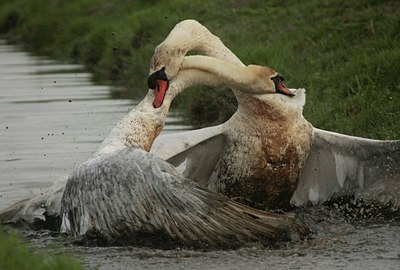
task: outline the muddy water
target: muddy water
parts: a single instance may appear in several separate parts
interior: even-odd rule
[[[84,73],[79,65],[60,65],[45,59],[31,56],[15,47],[0,43],[0,210],[17,201],[42,190],[58,179],[64,179],[78,165],[89,157],[112,127],[136,102],[129,100],[110,99],[110,87],[93,85],[90,81],[90,74]],[[88,269],[400,269],[400,223],[390,218],[352,223],[347,222],[346,216],[336,209],[324,207],[316,207],[298,210],[298,214],[310,225],[314,232],[313,238],[305,242],[284,244],[274,248],[268,248],[255,245],[229,251],[162,250],[136,247],[80,247],[70,240],[46,231],[23,231],[30,240],[40,248],[45,247],[56,253],[63,250],[79,258]],[[179,118],[169,117],[164,132],[173,132],[186,127],[179,125]]]

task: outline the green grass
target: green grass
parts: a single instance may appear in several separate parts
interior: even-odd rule
[[[55,270],[53,269],[61,270],[65,269],[72,270],[83,269],[79,263],[64,254],[52,255],[47,254],[43,251],[39,252],[37,251],[33,251],[32,247],[22,241],[22,238],[13,233],[5,232],[5,228],[0,226],[0,269],[10,269],[17,270],[22,269],[26,270],[30,269],[39,270]]]
[[[24,44],[27,49],[37,54],[47,55],[66,62],[83,63],[95,76],[95,81],[113,85],[126,90],[113,93],[114,96],[141,97],[147,91],[146,82],[149,62],[155,46],[163,40],[176,23],[184,19],[192,18],[201,22],[222,39],[226,45],[246,63],[268,65],[283,74],[289,87],[303,87],[307,89],[307,102],[304,113],[306,117],[314,126],[353,135],[384,139],[400,139],[400,1],[352,0],[259,1],[221,0],[211,1],[189,0],[140,1],[116,0],[72,0],[68,1],[54,0],[2,0],[0,7],[0,29],[5,38],[13,43]],[[226,90],[195,87],[181,95],[175,103],[183,110],[186,116],[200,126],[225,121],[235,109],[235,100]]]

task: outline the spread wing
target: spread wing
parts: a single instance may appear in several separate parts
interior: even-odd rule
[[[299,185],[291,201],[295,205],[299,206],[309,203],[322,203],[334,197],[346,195],[356,195],[368,200],[377,199],[390,204],[396,208],[400,208],[400,141],[388,141],[365,139],[322,130],[318,129],[314,129],[314,140],[312,149],[303,172],[300,178]]]
[[[44,220],[48,217],[58,217],[60,212],[62,195],[64,191],[66,180],[61,180],[54,183],[51,187],[44,191],[40,194],[33,195],[32,197],[22,200],[0,211],[0,223],[11,223],[22,222],[33,223],[36,219],[40,220]]]
[[[62,206],[63,225],[61,229],[79,235],[95,233],[104,237],[113,244],[119,240],[138,243],[140,236],[150,239],[153,235],[161,234],[182,243],[191,245],[202,244],[210,246],[230,245],[251,240],[274,239],[282,237],[290,237],[291,232],[303,234],[306,230],[288,215],[279,215],[256,210],[237,203],[217,193],[212,192],[192,181],[181,176],[173,166],[142,150],[129,148],[109,155],[97,161],[85,164],[78,169],[69,179],[64,194]]]
[[[223,127],[221,125],[202,129],[179,133],[159,136],[155,141],[150,152],[165,160],[166,160],[178,168],[179,172],[188,178],[199,182],[206,186],[206,182],[212,172],[219,157],[223,144],[222,133]],[[45,192],[18,202],[5,209],[0,212],[0,222],[5,223],[14,223],[21,220],[32,223],[35,218],[44,219],[48,216],[59,216],[61,200],[64,190],[66,179],[56,183]]]
[[[207,187],[208,183],[208,180],[216,165],[219,160],[224,145],[223,124],[221,125],[196,130],[173,134],[159,136],[155,141],[150,152],[174,165],[181,174],[185,177],[195,181]]]

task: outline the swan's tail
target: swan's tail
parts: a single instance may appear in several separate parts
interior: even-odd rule
[[[17,224],[33,224],[37,221],[41,221],[48,222],[48,219],[52,219],[54,217],[58,217],[60,213],[60,205],[62,196],[65,186],[66,181],[59,181],[54,184],[46,191],[38,195],[20,201],[1,211],[0,212],[0,223]]]
[[[231,237],[238,243],[252,241],[257,241],[265,243],[269,243],[283,241],[297,241],[303,239],[308,236],[310,232],[308,226],[297,218],[291,213],[275,213],[258,210],[236,202],[232,200],[227,200],[219,194],[212,193],[206,189],[195,189],[194,193],[199,193],[198,196],[204,196],[211,202],[223,202],[223,206],[217,207],[215,213],[209,213],[208,220],[211,224],[204,224],[204,228],[199,228],[206,230],[220,230],[220,235],[227,237],[222,243]],[[215,223],[221,225],[212,229],[212,222],[213,218]],[[208,239],[211,245],[216,244],[212,239]]]

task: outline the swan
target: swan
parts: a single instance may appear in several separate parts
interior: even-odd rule
[[[245,92],[236,87],[232,88],[238,102],[238,109],[230,119],[221,125],[174,135],[162,136],[156,140],[152,148],[151,152],[168,161],[180,170],[184,176],[194,180],[214,191],[225,195],[247,205],[261,209],[274,208],[285,210],[290,208],[290,199],[295,191],[300,173],[304,166],[311,148],[312,140],[312,126],[302,115],[303,106],[305,102],[305,89],[291,90],[286,88],[282,82],[284,77],[279,74],[273,79],[284,95],[273,95]],[[195,50],[209,56],[229,62],[239,68],[246,66],[215,36],[202,25],[194,20],[186,20],[176,25],[164,41],[156,47],[150,66],[151,73],[163,69],[167,78],[174,78],[176,70],[183,64],[182,59],[188,51]],[[203,62],[195,62],[197,66],[192,67],[212,72],[212,65],[207,65]],[[243,85],[253,88],[260,84],[254,80],[244,82]],[[257,77],[258,72],[250,65],[246,67],[253,77]]]
[[[155,90],[150,90],[143,100],[116,125],[91,158],[78,167],[69,177],[62,193],[62,197],[60,201],[61,231],[76,236],[95,236],[101,244],[134,243],[159,242],[203,247],[236,246],[248,241],[257,241],[295,238],[307,234],[307,228],[290,215],[269,213],[257,210],[233,201],[222,195],[211,191],[181,175],[172,165],[148,152],[163,126],[170,105],[174,97],[190,85],[201,83],[212,85],[221,84],[237,87],[252,93],[266,93],[275,94],[281,87],[270,79],[280,75],[268,67],[250,66],[259,71],[259,78],[255,78],[248,67],[238,67],[217,59],[208,58],[204,59],[200,56],[184,57],[184,68],[180,70],[173,80],[166,82],[163,69],[149,77],[148,84]],[[260,85],[254,88],[242,87],[242,82],[259,81]],[[213,67],[208,71],[203,70],[207,63],[211,63]],[[5,211],[3,217],[10,216],[11,211]],[[236,71],[238,76],[227,77]],[[195,69],[194,66],[202,66],[203,69]],[[162,99],[158,98],[158,92],[162,93]]]
[[[158,137],[154,143],[151,152],[168,161],[179,169],[185,177],[193,179],[215,191],[241,202],[260,209],[271,208],[285,209],[313,204],[320,204],[337,197],[348,195],[368,201],[374,201],[389,207],[394,211],[400,209],[400,141],[385,141],[360,138],[314,128],[302,115],[302,110],[305,103],[305,89],[298,90],[295,97],[288,97],[280,95],[263,95],[246,93],[233,89],[238,102],[238,109],[228,121],[218,126]],[[151,72],[164,68],[167,78],[173,78],[187,52],[192,50],[230,62],[239,66],[245,65],[214,35],[205,27],[194,20],[186,20],[177,24],[164,41],[157,46],[150,67]]]

